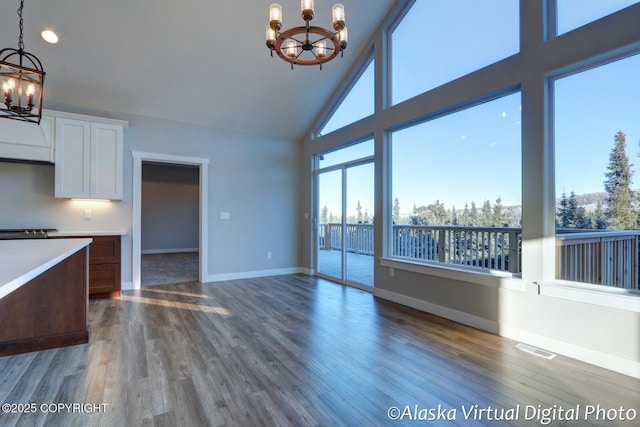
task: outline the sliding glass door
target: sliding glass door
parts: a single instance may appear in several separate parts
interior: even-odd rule
[[[347,220],[345,226],[344,241],[346,280],[373,287],[374,234],[373,215],[374,185],[374,163],[368,163],[345,168],[346,180],[346,202]]]
[[[318,190],[320,211],[317,232],[318,236],[317,240],[318,244],[317,269],[318,273],[337,279],[342,279],[343,275],[343,266],[341,249],[343,245],[342,218],[342,186],[343,188],[342,169],[322,173],[318,175]]]
[[[316,254],[316,270],[318,274],[341,282],[363,288],[373,288],[374,252],[374,178],[373,145],[368,141],[320,157],[316,174],[317,201]]]

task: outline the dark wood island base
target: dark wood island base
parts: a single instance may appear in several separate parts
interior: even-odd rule
[[[87,321],[88,305],[88,253],[85,247],[44,272],[13,292],[0,299],[0,356],[4,356],[87,343],[89,342],[90,328]]]

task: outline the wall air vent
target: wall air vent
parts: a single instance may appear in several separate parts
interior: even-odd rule
[[[554,358],[556,354],[525,344],[520,343],[514,346],[514,347],[524,352],[532,354],[550,360]]]

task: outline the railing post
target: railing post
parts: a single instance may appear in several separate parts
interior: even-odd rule
[[[331,240],[331,227],[329,223],[326,223],[324,229],[324,234],[325,250],[331,250],[332,243]]]
[[[438,253],[439,261],[441,262],[445,262],[445,256],[446,252],[445,250],[446,234],[446,230],[442,229],[438,230]]]
[[[519,272],[519,247],[517,233],[514,231],[509,231],[509,271],[513,273]]]
[[[632,271],[633,277],[633,289],[640,290],[640,282],[638,282],[638,245],[640,242],[637,234],[633,236],[633,273]]]

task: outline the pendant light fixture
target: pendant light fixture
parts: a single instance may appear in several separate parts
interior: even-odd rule
[[[5,118],[36,123],[40,123],[42,108],[43,85],[45,74],[41,62],[36,56],[25,51],[23,39],[23,16],[24,0],[20,0],[20,5],[17,12],[19,17],[19,32],[18,49],[8,48],[0,50],[0,83],[2,91],[0,95],[0,118]]]
[[[301,15],[306,25],[291,28],[281,32],[282,22],[282,8],[280,4],[271,4],[269,8],[269,24],[266,29],[266,44],[270,51],[272,57],[274,51],[282,59],[291,64],[291,69],[295,65],[319,65],[322,70],[322,64],[335,58],[338,54],[342,55],[347,46],[347,29],[345,25],[345,13],[343,4],[335,4],[332,8],[333,27],[336,32],[321,27],[311,26],[310,22],[314,16],[314,0],[301,0]]]

